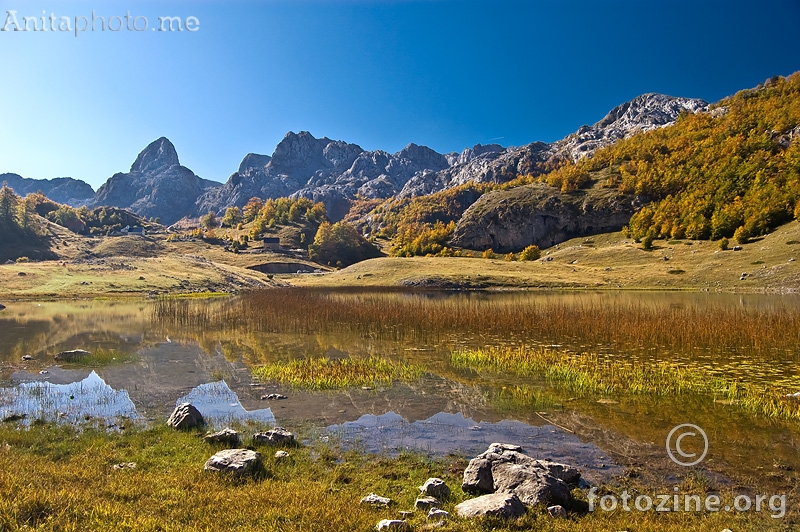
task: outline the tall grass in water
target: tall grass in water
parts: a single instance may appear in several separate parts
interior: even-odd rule
[[[575,354],[543,348],[511,347],[454,351],[451,356],[451,364],[456,367],[495,373],[510,373],[522,376],[540,376],[556,386],[580,394],[655,395],[668,396],[672,395],[699,394],[729,401],[749,412],[762,416],[788,419],[800,419],[800,400],[786,396],[787,391],[754,384],[745,383],[716,376],[703,369],[681,366],[666,362],[634,364],[604,358],[592,353]]]
[[[336,389],[360,386],[390,385],[395,380],[406,382],[418,379],[425,374],[425,370],[419,366],[402,363],[396,363],[378,358],[373,357],[366,359],[356,359],[350,358],[338,359],[318,358],[293,360],[286,362],[278,362],[253,369],[253,375],[260,380],[272,380],[299,388],[322,389]]]
[[[763,357],[776,353],[800,353],[800,308],[760,309],[729,305],[672,305],[667,302],[649,304],[608,300],[568,301],[525,294],[514,296],[488,296],[476,293],[447,296],[419,293],[360,291],[341,292],[311,289],[282,289],[256,292],[220,301],[161,299],[155,303],[152,316],[154,325],[223,330],[310,334],[319,333],[354,333],[364,337],[400,341],[438,341],[454,335],[481,338],[529,338],[539,342],[574,345],[602,345],[619,352],[658,347],[660,352],[691,352],[698,349],[719,353],[732,352]]]

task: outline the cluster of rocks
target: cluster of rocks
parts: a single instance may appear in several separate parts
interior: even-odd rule
[[[535,459],[525,454],[520,446],[502,443],[492,443],[485,452],[472,459],[464,472],[462,490],[478,496],[455,505],[455,513],[461,518],[475,518],[487,515],[502,518],[515,518],[524,514],[527,508],[546,504],[548,512],[552,517],[567,517],[566,507],[572,502],[571,490],[577,486],[585,487],[589,485],[581,479],[581,473],[575,468],[565,464]],[[442,501],[450,497],[451,490],[441,478],[430,478],[419,488],[422,494],[416,501],[414,511],[400,511],[401,518],[409,518],[416,511],[426,511],[428,520],[441,523],[451,515],[440,508]],[[409,530],[409,523],[404,519],[384,519],[378,523],[377,530]],[[361,499],[361,503],[373,506],[388,507],[394,501],[385,497],[372,493]]]
[[[219,431],[206,434],[204,440],[213,444],[221,444],[231,447],[217,452],[207,460],[204,466],[205,471],[225,473],[237,478],[245,476],[258,474],[263,468],[262,456],[260,452],[247,448],[241,448],[243,440],[242,433],[227,427]],[[190,403],[182,403],[175,408],[167,421],[167,425],[178,430],[188,430],[205,426],[205,421],[199,410]],[[276,427],[270,430],[256,433],[252,436],[252,445],[286,446],[295,444],[295,435],[282,427]],[[274,456],[278,460],[289,458],[289,453],[284,450],[277,450]]]

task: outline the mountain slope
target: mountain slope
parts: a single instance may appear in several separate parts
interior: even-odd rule
[[[800,72],[786,78],[777,77],[752,90],[745,90],[716,104],[709,112],[687,114],[670,127],[654,129],[638,135],[632,135],[594,153],[593,158],[582,158],[541,177],[549,186],[551,195],[573,197],[583,194],[587,187],[602,187],[628,203],[629,223],[616,218],[616,230],[624,226],[634,239],[672,238],[715,239],[734,236],[739,243],[764,234],[800,215]],[[552,233],[559,238],[541,240],[536,236],[544,221],[534,231],[522,222],[552,215],[530,190],[522,189],[517,195],[527,195],[527,201],[517,197],[516,205],[523,205],[511,214],[501,202],[504,192],[490,192],[464,213],[455,230],[453,244],[478,249],[500,243],[503,249],[520,249],[527,243],[551,245],[564,239],[560,235],[571,219],[568,215],[555,224]],[[597,232],[592,230],[571,234],[575,236]],[[505,239],[492,238],[500,234]]]
[[[83,181],[67,177],[63,177],[51,179],[35,179],[25,178],[13,173],[0,174],[0,184],[6,182],[11,189],[20,196],[25,196],[32,193],[41,192],[46,196],[54,201],[76,207],[86,205],[93,200],[95,192],[91,186]]]

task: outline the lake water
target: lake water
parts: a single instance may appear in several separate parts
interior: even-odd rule
[[[398,323],[359,327],[344,323],[350,318],[336,313],[341,307],[309,307],[303,320],[250,323],[246,314],[229,326],[220,326],[214,316],[237,316],[240,302],[234,298],[184,303],[207,314],[206,325],[188,320],[182,324],[160,318],[154,301],[11,302],[0,314],[0,418],[18,419],[23,424],[42,419],[73,423],[96,422],[117,428],[133,422],[163,422],[177,403],[188,401],[196,405],[215,428],[234,422],[275,424],[374,453],[416,449],[438,456],[453,452],[474,455],[496,440],[520,444],[533,456],[578,464],[590,480],[618,475],[633,462],[663,460],[665,435],[678,423],[693,423],[705,428],[710,440],[708,470],[745,479],[778,468],[800,468],[798,423],[761,419],[707,397],[619,397],[599,402],[597,397],[574,397],[537,379],[481,374],[452,367],[448,359],[453,348],[528,343],[575,351],[589,350],[622,360],[643,361],[665,359],[712,369],[715,373],[748,381],[800,390],[797,370],[798,343],[792,333],[764,335],[767,340],[740,347],[723,340],[717,345],[688,325],[707,308],[745,309],[768,327],[785,322],[777,318],[800,310],[800,298],[791,296],[666,293],[388,293],[335,294],[334,303],[358,308],[379,302],[390,309],[400,306],[425,310],[432,306],[451,316],[481,304],[490,312],[504,312],[507,306],[534,304],[557,313],[576,305],[597,310],[599,328],[604,313],[632,304],[643,315],[667,316],[673,321],[674,337],[667,331],[655,346],[637,340],[625,345],[625,331],[611,338],[605,330],[565,328],[519,323],[505,331],[485,323],[462,330]],[[376,356],[423,365],[430,373],[418,381],[377,388],[336,391],[306,391],[252,380],[250,368],[270,362],[312,356],[336,358]],[[92,352],[114,350],[120,357],[97,364],[56,362],[57,352],[80,348]],[[544,394],[548,400],[533,406],[503,400],[505,391],[521,385]],[[266,401],[261,398],[270,393],[286,394],[286,400]],[[715,323],[720,335],[737,335],[722,323]],[[243,313],[253,312],[253,305],[241,307]]]

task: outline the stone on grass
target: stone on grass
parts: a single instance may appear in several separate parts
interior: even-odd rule
[[[446,511],[436,508],[431,508],[427,515],[427,520],[444,520],[448,518],[450,514]]]
[[[57,353],[54,358],[58,361],[73,362],[81,359],[91,355],[91,353],[85,350],[79,349],[64,351]]]
[[[446,498],[451,494],[450,489],[442,479],[438,478],[429,478],[423,485],[419,487],[420,491],[425,494],[433,497]]]
[[[294,435],[290,432],[281,427],[275,427],[274,429],[264,432],[256,433],[253,437],[254,444],[265,444],[269,445],[290,444],[294,442]]]
[[[182,403],[176,407],[168,419],[167,424],[175,429],[186,430],[204,425],[205,423],[202,415],[191,403]]]
[[[272,393],[270,394],[262,395],[260,400],[282,400],[287,399],[287,396],[280,394],[276,393]]]
[[[249,474],[255,473],[261,465],[261,454],[252,450],[244,449],[226,449],[215,454],[205,463],[204,470],[214,472],[226,473],[236,477],[240,477]]]
[[[495,493],[482,496],[462,502],[455,507],[456,512],[460,517],[469,518],[479,517],[489,515],[501,518],[515,518],[524,514],[526,510],[519,498],[514,493]]]
[[[410,530],[410,529],[406,521],[400,520],[384,519],[379,522],[375,528],[379,531],[406,531]]]
[[[389,506],[393,501],[389,498],[380,496],[374,493],[370,493],[370,494],[364,497],[360,500],[360,504],[368,504],[372,506]]]
[[[551,517],[564,518],[568,515],[564,507],[560,505],[555,505],[547,507],[548,514],[549,513]]]
[[[275,452],[274,458],[277,460],[281,460],[286,458],[289,457],[289,453],[285,451],[281,450]]]
[[[428,496],[416,498],[415,504],[415,508],[419,510],[426,510],[437,507],[441,505],[440,501],[434,497]]]
[[[23,355],[22,358],[23,361],[29,361],[33,360],[34,357],[30,355]]]
[[[475,493],[489,493],[498,492],[515,493],[526,506],[533,506],[540,503],[555,504],[565,504],[571,500],[571,489],[578,486],[581,474],[578,470],[568,465],[542,460],[537,460],[525,455],[520,446],[498,443],[493,443],[485,452],[471,460],[464,473],[462,487],[464,491]]]
[[[237,447],[241,444],[241,438],[238,432],[230,428],[226,428],[220,431],[206,435],[203,439],[210,443],[221,443],[232,446]]]
[[[134,462],[126,462],[128,463],[123,463],[113,464],[112,469],[116,470],[131,469],[135,469],[138,465]]]

